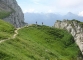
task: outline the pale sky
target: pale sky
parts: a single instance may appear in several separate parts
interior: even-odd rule
[[[71,12],[75,14],[77,14],[81,16],[83,16],[83,0],[17,0],[17,1],[19,5],[22,9],[24,13],[28,12],[33,13],[54,13],[65,14],[69,12]]]

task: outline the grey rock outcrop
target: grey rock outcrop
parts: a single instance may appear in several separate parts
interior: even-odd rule
[[[69,21],[71,20],[65,20],[61,21],[57,20],[54,25],[55,28],[65,29],[69,32],[71,33],[74,38],[75,41],[79,47],[83,55],[83,28],[81,24],[80,25],[81,22],[75,20]]]
[[[9,16],[4,18],[3,20],[4,20],[12,24],[17,28],[17,27],[21,27],[24,26],[24,15],[21,9],[17,3],[16,0],[0,0],[0,4],[3,6],[0,6],[1,7],[0,11],[1,9],[5,11],[6,10],[8,12],[12,12]],[[4,3],[4,4],[3,5],[3,3]],[[5,8],[2,8],[3,7]]]

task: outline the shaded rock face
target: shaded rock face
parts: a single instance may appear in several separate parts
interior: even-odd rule
[[[74,38],[75,41],[79,47],[83,55],[83,29],[81,25],[76,21],[73,21],[65,20],[63,21],[56,21],[54,25],[55,28],[65,29],[69,32],[71,33]]]
[[[5,3],[0,0],[0,12],[4,11],[11,12],[11,8],[8,7]]]
[[[16,27],[18,27],[16,28],[24,26],[24,15],[21,9],[18,5],[16,1],[17,0],[0,0],[0,2],[5,3],[3,5],[0,3],[2,6],[3,8],[4,6],[3,10],[7,10],[5,11],[9,12],[13,11],[12,12],[10,15],[10,16],[7,17],[2,20],[4,20],[12,24]],[[1,7],[1,9],[2,9],[2,8]]]

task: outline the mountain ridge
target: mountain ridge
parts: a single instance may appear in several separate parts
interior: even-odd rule
[[[69,20],[75,19],[81,21],[83,21],[83,17],[77,15],[70,12],[70,14],[68,13],[65,15],[56,14],[52,13],[26,13],[24,14],[25,18],[25,22],[30,23],[28,24],[33,24],[37,21],[40,25],[43,21],[44,23],[44,24],[49,26],[53,26],[55,21],[58,20],[68,19]],[[72,16],[71,17],[71,15],[72,15]],[[32,19],[32,17],[33,17],[33,18]]]
[[[2,12],[2,14],[0,14],[0,15],[4,15],[4,16],[2,16],[3,18],[0,19],[3,19],[4,21],[11,23],[12,25],[14,25],[16,28],[24,26],[24,15],[19,5],[17,4],[16,0],[0,0],[0,5],[2,5],[0,6],[0,12]],[[7,13],[5,17],[5,13]],[[6,12],[4,13],[4,12]],[[4,4],[3,4],[4,3]]]

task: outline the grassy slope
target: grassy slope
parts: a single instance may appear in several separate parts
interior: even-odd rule
[[[2,19],[8,17],[11,13],[12,12],[8,12],[2,11],[0,13],[0,19]]]
[[[3,60],[57,60],[55,59],[60,60],[76,60],[76,59],[78,55],[79,50],[76,44],[74,43],[73,38],[71,35],[72,34],[70,34],[66,31],[58,29],[56,29],[44,26],[42,28],[41,26],[37,27],[33,26],[33,27],[24,28],[19,31],[19,35],[17,36],[18,37],[12,40],[9,40],[5,42],[0,44],[0,59]]]
[[[9,16],[11,16],[9,15],[15,11],[11,8],[12,11],[8,12],[9,11],[4,11],[3,7],[2,9],[0,9],[0,41],[2,39],[6,39],[10,37],[14,32],[14,27],[10,24],[2,20],[1,19],[3,19]],[[3,12],[2,10],[3,8]]]
[[[14,27],[10,24],[0,19],[0,40],[5,39],[6,39],[12,36],[14,32]]]

